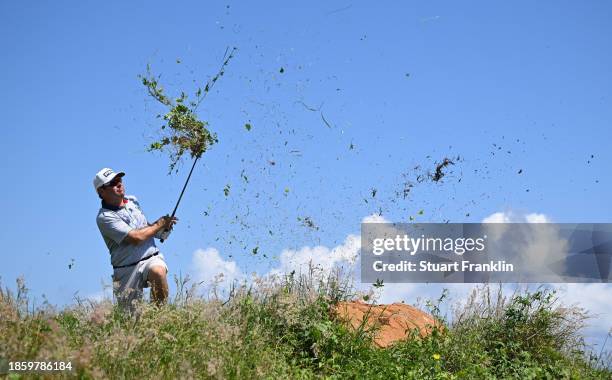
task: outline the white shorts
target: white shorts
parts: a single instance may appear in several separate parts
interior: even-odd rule
[[[167,273],[168,269],[163,255],[161,253],[148,259],[140,262],[130,267],[114,269],[113,276],[113,286],[115,298],[120,306],[125,310],[134,311],[134,301],[140,301],[143,297],[143,289],[149,287],[148,280],[148,275],[151,268],[157,266],[161,266],[165,268]]]

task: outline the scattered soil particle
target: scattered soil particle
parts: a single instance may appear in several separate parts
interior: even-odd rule
[[[300,217],[297,218],[298,221],[302,222],[302,225],[315,230],[319,230],[319,228],[309,216],[307,216],[302,218]]]
[[[452,161],[448,158],[444,158],[443,161],[436,166],[435,172],[431,177],[432,181],[437,182],[441,180],[445,175],[446,173],[443,172],[443,168],[444,169],[450,165],[454,165],[454,162]]]

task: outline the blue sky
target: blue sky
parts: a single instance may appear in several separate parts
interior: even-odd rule
[[[612,55],[610,45],[612,6],[608,1],[576,2],[388,2],[375,5],[357,2],[172,2],[29,2],[3,1],[0,5],[0,97],[3,137],[0,145],[7,182],[0,190],[6,221],[0,234],[7,262],[0,271],[2,285],[13,286],[15,278],[23,274],[33,294],[57,304],[71,303],[73,297],[97,294],[110,279],[111,269],[108,254],[94,222],[99,203],[92,186],[93,175],[104,166],[126,171],[126,191],[137,196],[150,220],[171,211],[190,165],[186,162],[175,175],[167,176],[168,156],[145,151],[158,134],[159,121],[154,116],[164,110],[148,98],[137,77],[150,63],[168,92],[191,91],[217,72],[227,46],[239,49],[224,75],[202,105],[199,114],[219,136],[219,143],[203,156],[179,210],[180,225],[162,248],[173,274],[193,273],[197,250],[216,249],[224,263],[232,263],[244,273],[266,273],[277,266],[282,251],[317,245],[333,248],[342,245],[348,235],[358,233],[362,218],[380,212],[388,220],[477,222],[494,213],[543,214],[555,222],[609,222],[612,207],[607,197],[612,180],[610,170]],[[447,157],[460,157],[443,182],[417,184],[406,199],[397,194],[406,183]],[[607,307],[596,331],[605,335],[612,311]],[[602,286],[597,299],[611,299],[610,287]],[[319,229],[305,227],[298,219],[309,216]],[[415,295],[407,291],[395,295],[411,301]],[[227,198],[222,191],[228,183],[231,190]]]

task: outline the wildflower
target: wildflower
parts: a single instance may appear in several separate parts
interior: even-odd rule
[[[435,353],[437,354],[433,354],[432,356],[434,360],[440,360],[441,356],[442,355]]]
[[[90,322],[98,326],[105,325],[108,321],[110,317],[112,310],[112,305],[108,303],[102,303],[95,305],[93,310],[89,316]]]
[[[221,370],[222,364],[221,360],[218,358],[215,357],[211,358],[207,364],[207,371],[209,376],[213,377],[219,374],[220,370]]]
[[[76,357],[76,362],[79,366],[84,368],[88,367],[91,362],[93,355],[93,349],[90,342],[87,341],[85,345],[77,352]]]

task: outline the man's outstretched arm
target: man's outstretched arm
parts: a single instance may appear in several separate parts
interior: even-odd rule
[[[139,229],[135,229],[131,230],[125,238],[126,242],[133,245],[138,245],[142,243],[148,239],[155,236],[159,231],[167,229],[171,229],[177,220],[175,217],[163,216],[154,223],[145,227]]]

